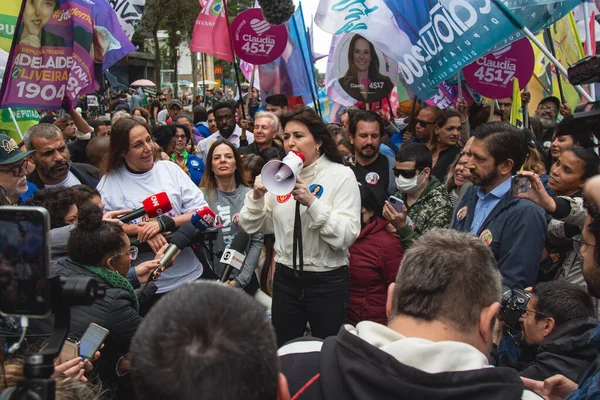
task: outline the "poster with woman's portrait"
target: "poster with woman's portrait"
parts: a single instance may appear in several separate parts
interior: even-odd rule
[[[336,61],[333,72],[337,83],[336,86],[357,101],[368,103],[379,102],[388,96],[394,87],[397,80],[398,66],[394,60],[374,47],[372,43],[359,34],[348,33],[341,38],[335,50],[334,56]]]

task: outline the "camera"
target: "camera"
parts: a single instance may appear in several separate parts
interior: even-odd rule
[[[521,289],[511,289],[503,285],[501,305],[501,310],[504,316],[504,324],[513,333],[519,332],[521,329],[519,320],[521,316],[526,310],[527,305],[531,297],[531,293],[525,291]]]
[[[597,139],[600,139],[600,130],[598,126],[598,121],[600,117],[600,100],[595,102],[585,103],[579,105],[575,108],[574,112],[567,121],[568,125],[565,130],[578,133],[581,132],[587,133],[591,132],[595,135]],[[570,83],[574,85],[579,84],[591,84],[600,82],[600,55],[596,55],[585,58],[574,64],[568,70],[568,78]]]

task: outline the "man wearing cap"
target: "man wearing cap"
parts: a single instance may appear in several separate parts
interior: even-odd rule
[[[7,198],[11,204],[19,204],[19,197],[28,191],[27,172],[28,160],[27,156],[35,152],[35,150],[23,152],[20,150],[15,140],[4,134],[0,134],[0,185],[4,190]]]
[[[27,150],[37,150],[32,157],[32,159],[37,169],[29,175],[29,181],[35,184],[38,188],[51,187],[69,187],[82,184],[95,188],[99,181],[99,173],[98,169],[91,165],[79,163],[72,163],[68,149],[64,141],[61,131],[55,126],[48,124],[39,124],[28,129],[23,139]]]
[[[168,113],[173,122],[174,121],[175,121],[179,115],[183,114],[183,107],[180,101],[176,99],[174,99],[169,103],[168,108]]]

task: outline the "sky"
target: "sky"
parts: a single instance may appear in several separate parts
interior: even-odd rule
[[[328,54],[330,47],[332,35],[322,30],[314,23],[314,53]],[[304,0],[302,3],[304,18],[306,27],[309,28],[316,12],[320,0]],[[327,57],[319,61],[315,64],[320,73],[326,73]],[[301,2],[298,0],[293,1],[297,5]]]

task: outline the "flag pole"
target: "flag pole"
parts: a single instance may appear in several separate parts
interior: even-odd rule
[[[591,37],[590,21],[590,17],[589,4],[587,0],[583,1],[584,25],[586,40],[586,52],[587,56],[591,56],[593,51],[592,50],[592,40],[596,39]],[[594,101],[596,100],[595,86],[594,82],[588,86],[589,88],[590,94]],[[593,20],[592,23],[596,23]]]
[[[528,130],[530,126],[529,124],[528,103],[524,103],[522,104],[523,114],[523,118],[524,128],[528,128]],[[524,91],[528,92],[528,85],[525,85],[524,90]]]
[[[556,55],[554,42],[552,34],[550,28],[546,28],[545,33],[547,36],[549,44],[551,54],[555,57]],[[557,71],[557,82],[559,90],[560,97],[561,103],[565,103],[566,101],[563,88],[562,81],[561,73]]]
[[[13,109],[9,107],[7,108],[11,118],[19,135],[21,140],[23,140],[23,135],[19,126],[12,110]]]
[[[549,51],[535,36],[510,10],[501,0],[493,0],[496,5],[514,25],[522,31],[542,52],[555,66],[564,76],[568,76],[567,70],[560,63]],[[580,95],[590,102],[594,101],[588,93],[584,91],[582,87],[576,84],[574,87]]]

